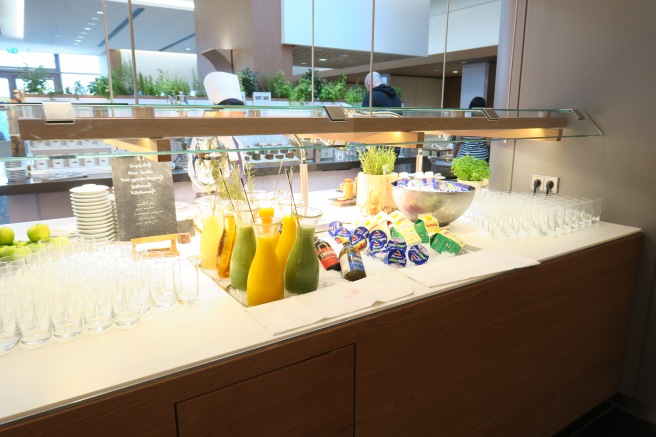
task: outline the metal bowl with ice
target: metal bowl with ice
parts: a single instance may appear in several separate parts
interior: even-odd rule
[[[405,214],[406,217],[413,221],[417,220],[417,215],[427,213],[431,214],[438,219],[440,226],[445,226],[459,218],[470,206],[474,198],[476,188],[467,184],[455,182],[448,182],[454,186],[464,190],[451,192],[443,191],[427,191],[398,186],[395,181],[392,185],[392,195],[398,209]]]

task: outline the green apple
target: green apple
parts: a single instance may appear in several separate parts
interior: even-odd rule
[[[29,248],[26,246],[8,246],[3,254],[2,258],[10,261],[23,258],[31,253]]]
[[[0,245],[10,245],[13,243],[15,235],[13,229],[9,227],[0,227]]]
[[[27,231],[27,236],[31,242],[36,243],[41,240],[44,240],[50,238],[50,229],[48,225],[40,223],[31,226]]]

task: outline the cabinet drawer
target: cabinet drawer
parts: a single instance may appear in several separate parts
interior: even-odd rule
[[[250,436],[267,435],[306,436],[311,435],[352,436],[354,423],[354,346],[350,345],[327,353],[229,386],[176,404],[176,412],[179,435],[183,437],[190,436]]]

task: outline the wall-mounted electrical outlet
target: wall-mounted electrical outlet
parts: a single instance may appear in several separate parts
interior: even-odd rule
[[[539,187],[538,187],[537,191],[545,191],[545,177],[540,175],[532,175],[531,178],[531,182],[530,189],[532,192],[535,188],[536,179],[540,181]]]
[[[547,191],[547,185],[551,184],[552,182],[553,186],[549,189],[549,193],[557,194],[558,190],[559,182],[559,177],[545,176],[544,177],[543,182],[543,186],[542,191]]]

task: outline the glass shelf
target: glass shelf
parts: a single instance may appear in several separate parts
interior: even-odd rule
[[[570,137],[599,136],[603,134],[585,113],[577,110],[525,110],[398,108],[368,108],[309,106],[207,106],[185,105],[97,105],[47,102],[43,104],[21,104],[0,106],[0,115],[8,118],[9,134],[13,137],[11,153],[2,153],[1,161],[28,159],[40,160],[139,155],[158,160],[168,160],[171,156],[195,153],[216,153],[235,150],[224,148],[216,148],[187,150],[183,147],[175,147],[173,139],[200,137],[231,136],[264,138],[268,136],[287,137],[287,144],[268,146],[248,144],[247,152],[268,151],[273,147],[283,153],[300,149],[311,150],[335,146],[376,144],[393,147],[428,148],[461,141],[463,136],[483,137],[489,140],[522,139],[558,140]],[[60,148],[45,147],[35,156],[26,156],[29,149],[47,143],[50,147],[54,142]]]

